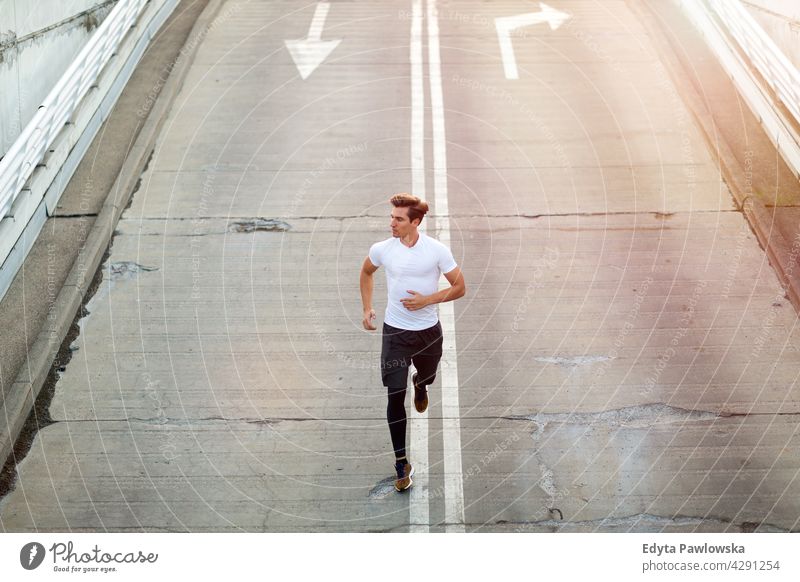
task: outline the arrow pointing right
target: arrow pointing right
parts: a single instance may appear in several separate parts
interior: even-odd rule
[[[557,30],[570,16],[543,3],[539,3],[541,11],[537,13],[527,13],[509,17],[497,17],[495,21],[504,67],[506,79],[519,79],[513,46],[511,40],[511,32],[519,28],[547,22],[553,30]]]
[[[321,41],[321,35],[330,6],[329,2],[318,2],[307,38],[294,40],[286,40],[285,44],[293,59],[303,80],[307,79],[313,72],[329,55],[338,45],[342,40]]]

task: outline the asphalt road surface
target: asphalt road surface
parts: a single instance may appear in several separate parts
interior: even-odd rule
[[[551,3],[413,0],[402,2],[262,2],[228,1],[207,31],[130,207],[122,215],[104,274],[50,408],[55,423],[39,432],[11,493],[0,501],[0,523],[5,531],[796,531],[800,513],[797,316],[723,181],[703,139],[638,18],[625,1],[565,0]],[[418,467],[413,489],[405,495],[393,491],[393,463],[378,364],[381,333],[362,330],[358,274],[370,244],[389,237],[389,196],[409,190],[432,203],[424,230],[450,245],[467,281],[467,296],[439,307],[447,344],[427,414],[418,416],[409,400],[411,461]],[[374,290],[379,329],[387,295],[381,270]]]

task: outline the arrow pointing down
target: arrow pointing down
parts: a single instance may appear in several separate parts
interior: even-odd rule
[[[322,41],[321,36],[324,25],[330,6],[329,2],[318,2],[312,21],[307,38],[294,40],[286,40],[285,44],[293,59],[303,80],[307,79],[313,72],[329,55],[338,45],[342,40]]]
[[[541,11],[537,13],[527,13],[514,16],[496,18],[495,22],[504,65],[506,79],[519,79],[513,46],[511,40],[511,33],[516,29],[542,23],[548,23],[553,31],[558,28],[571,16],[540,2]]]

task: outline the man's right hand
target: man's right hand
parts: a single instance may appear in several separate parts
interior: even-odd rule
[[[366,330],[376,330],[377,328],[371,322],[376,319],[376,315],[374,309],[364,310],[364,315],[362,324]]]

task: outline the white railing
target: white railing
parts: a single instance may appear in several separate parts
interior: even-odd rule
[[[796,120],[800,123],[800,72],[786,56],[739,0],[709,0],[709,3],[731,33],[741,48]]]
[[[136,21],[149,0],[120,0],[98,28],[39,108],[37,112],[0,162],[0,221],[8,213],[16,197],[24,187],[37,165],[42,162],[48,149],[75,111],[77,106],[92,87],[103,68],[116,51],[122,39]]]
[[[672,0],[679,6],[702,35],[750,108],[760,121],[763,128],[795,176],[800,177],[800,136],[797,129],[800,125],[800,99],[800,76],[794,66],[738,0]],[[755,66],[763,81],[752,72]],[[784,114],[784,108],[791,118]]]

